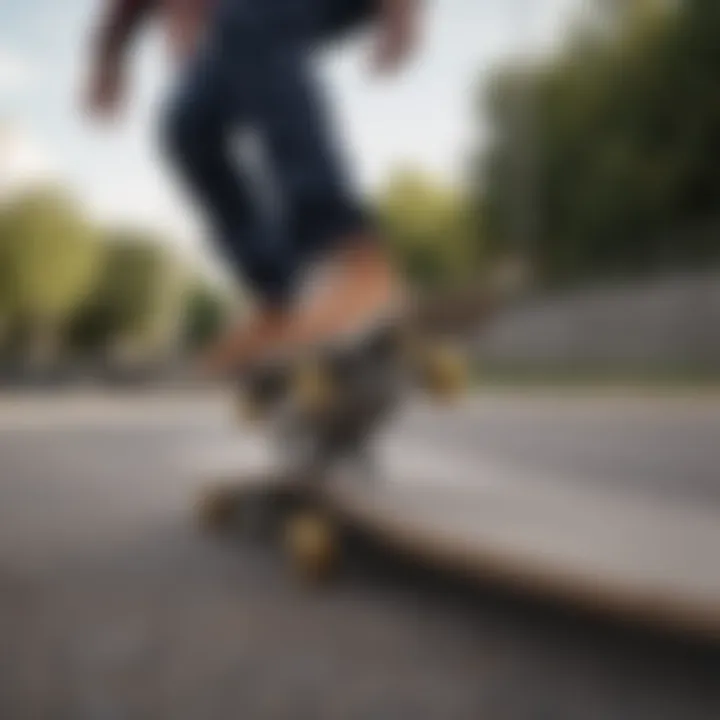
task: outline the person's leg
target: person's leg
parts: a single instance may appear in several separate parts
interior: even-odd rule
[[[336,139],[325,99],[311,66],[310,51],[304,42],[287,40],[274,46],[270,41],[261,62],[263,82],[253,98],[249,111],[259,131],[282,201],[288,232],[298,252],[307,262],[349,239],[367,235],[372,232],[372,224],[362,204],[353,191],[340,147]]]
[[[264,0],[263,4],[238,0],[222,0],[209,35],[206,59],[199,64],[170,116],[168,137],[185,173],[243,268],[267,297],[267,288],[282,288],[269,293],[287,299],[295,281],[314,256],[322,256],[330,267],[330,283],[306,313],[281,312],[271,332],[256,334],[251,343],[244,332],[234,333],[210,358],[207,369],[217,372],[239,368],[262,357],[300,344],[313,343],[360,323],[387,307],[398,285],[374,231],[348,189],[346,177],[311,69],[313,13],[317,7],[315,0]],[[281,201],[284,231],[277,238],[254,242],[252,207],[228,155],[227,134],[230,122],[238,117],[261,136]]]
[[[209,49],[201,52],[188,70],[167,108],[162,128],[164,145],[171,159],[207,218],[222,252],[227,256],[239,278],[246,281],[262,305],[279,305],[285,302],[292,286],[292,264],[289,252],[280,249],[281,237],[273,231],[272,226],[262,212],[239,160],[233,156],[231,144],[234,135],[240,128],[239,108],[233,103],[227,85],[228,70],[221,56]]]
[[[288,320],[287,309],[294,285],[294,263],[290,248],[283,246],[284,239],[263,212],[239,159],[233,155],[231,142],[241,123],[242,113],[228,89],[228,79],[233,73],[233,68],[227,66],[227,59],[207,47],[195,60],[168,106],[163,125],[163,140],[168,153],[208,220],[222,252],[229,260],[238,279],[245,282],[254,294],[258,309],[251,318],[245,319],[201,354],[197,370],[204,374],[215,374],[233,367],[226,359],[256,353],[279,334]]]
[[[328,266],[328,281],[324,290],[295,321],[283,341],[290,345],[314,342],[370,321],[389,308],[399,293],[399,285],[375,229],[352,192],[323,99],[313,71],[312,14],[315,2],[291,3],[286,0],[267,0],[252,13],[227,18],[226,51],[237,58],[234,66],[250,68],[251,73],[237,75],[233,86],[252,126],[257,129],[264,144],[282,201],[285,221],[294,245],[294,254],[306,266],[317,256]],[[227,6],[248,8],[236,0],[225,0]]]
[[[253,110],[263,134],[285,202],[288,218],[299,253],[306,263],[319,258],[326,267],[326,284],[292,328],[291,344],[315,343],[345,331],[359,330],[390,312],[394,312],[402,296],[401,284],[393,269],[376,227],[364,211],[351,189],[349,177],[321,91],[314,74],[308,46],[286,42],[268,53],[264,75],[268,80]]]

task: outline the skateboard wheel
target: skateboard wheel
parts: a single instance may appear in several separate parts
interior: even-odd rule
[[[235,492],[230,488],[214,488],[202,491],[197,506],[197,514],[200,525],[204,530],[211,532],[217,532],[225,530],[232,524],[237,515],[240,501]]]
[[[310,363],[299,368],[293,382],[293,398],[299,407],[312,413],[322,412],[332,404],[335,393],[334,385],[329,374],[320,363]]]
[[[469,386],[469,373],[466,361],[462,354],[448,346],[438,346],[424,350],[420,365],[421,385],[432,397],[438,400],[449,401],[456,399]]]
[[[305,512],[294,516],[289,519],[286,526],[284,540],[285,550],[295,573],[304,580],[313,584],[317,584],[327,580],[337,568],[339,551],[337,534],[330,521],[320,513]]]

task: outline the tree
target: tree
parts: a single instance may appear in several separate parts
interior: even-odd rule
[[[481,254],[471,219],[471,207],[458,192],[443,186],[416,170],[402,170],[393,175],[379,198],[379,214],[382,227],[392,250],[409,279],[422,287],[437,288],[467,281],[478,270]]]
[[[215,286],[205,279],[198,279],[189,285],[185,299],[185,312],[183,336],[185,347],[195,349],[205,346],[218,336],[229,316],[230,305],[227,297]]]
[[[0,208],[0,356],[5,349],[5,344],[11,320],[11,271],[8,254],[8,249],[10,240],[6,228],[6,224],[5,207]]]
[[[167,349],[173,342],[179,330],[186,276],[182,265],[159,239],[143,231],[122,229],[113,231],[106,236],[103,251],[102,268],[90,298],[76,318],[73,328],[75,343],[86,348],[108,348],[119,354],[136,356],[156,353]]]
[[[31,359],[40,362],[49,360],[59,343],[63,326],[86,296],[92,285],[98,265],[99,249],[96,232],[71,200],[57,188],[48,187],[35,189],[22,195],[6,208],[0,224],[0,299],[7,319],[22,329],[27,336]]]
[[[517,199],[524,181],[517,165],[518,149],[526,146],[522,123],[513,121],[518,107],[511,102],[518,92],[532,95],[532,148],[538,160],[532,167],[533,241],[526,251],[536,274],[545,284],[572,283],[590,278],[642,273],[666,267],[701,265],[720,258],[718,199],[720,195],[720,171],[715,160],[720,144],[720,112],[715,98],[720,62],[716,39],[720,30],[720,5],[710,0],[690,0],[680,3],[646,0],[622,3],[605,0],[603,22],[578,29],[573,39],[558,53],[537,67],[500,69],[486,93],[491,129],[489,144],[481,160],[476,196],[491,248],[500,255],[517,248]]]

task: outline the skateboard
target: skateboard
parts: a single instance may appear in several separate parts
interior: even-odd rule
[[[409,483],[385,475],[374,448],[374,439],[386,432],[394,415],[418,390],[444,402],[458,397],[468,385],[464,358],[428,335],[408,336],[400,327],[380,329],[357,342],[285,365],[265,366],[239,381],[237,394],[241,417],[259,422],[273,438],[278,463],[272,472],[236,477],[201,490],[196,511],[203,530],[214,534],[239,533],[243,539],[268,543],[280,552],[297,578],[316,586],[332,579],[342,566],[343,552],[352,538],[361,534],[393,553],[422,561],[423,566],[454,573],[486,587],[488,583],[531,597],[649,626],[690,632],[703,638],[720,638],[720,587],[716,570],[718,530],[713,518],[698,522],[697,513],[677,514],[672,522],[658,523],[641,499],[588,495],[592,502],[578,502],[578,491],[561,483],[538,482],[534,469],[498,479],[498,484],[478,483],[475,468],[456,463],[452,478],[433,470]]]
[[[374,451],[375,441],[390,423],[396,411],[418,391],[446,403],[458,397],[467,385],[467,369],[462,354],[448,343],[418,332],[408,323],[388,323],[357,338],[288,362],[263,365],[240,379],[237,388],[238,413],[243,422],[259,422],[272,439],[277,466],[272,473],[218,484],[202,490],[198,504],[198,517],[202,527],[209,532],[239,531],[246,536],[278,543],[295,571],[306,579],[316,581],[330,577],[339,565],[343,536],[342,520],[331,503],[329,490],[339,482],[382,483],[382,472]]]

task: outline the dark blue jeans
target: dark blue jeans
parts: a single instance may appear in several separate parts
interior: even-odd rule
[[[165,143],[176,165],[205,212],[222,249],[262,301],[274,304],[288,302],[306,266],[316,254],[326,252],[339,242],[367,229],[367,220],[350,188],[320,90],[312,71],[312,56],[318,45],[317,31],[323,0],[221,0],[204,45],[189,66],[169,106],[164,125]],[[234,151],[233,140],[245,131],[258,139],[265,165],[259,174]]]

